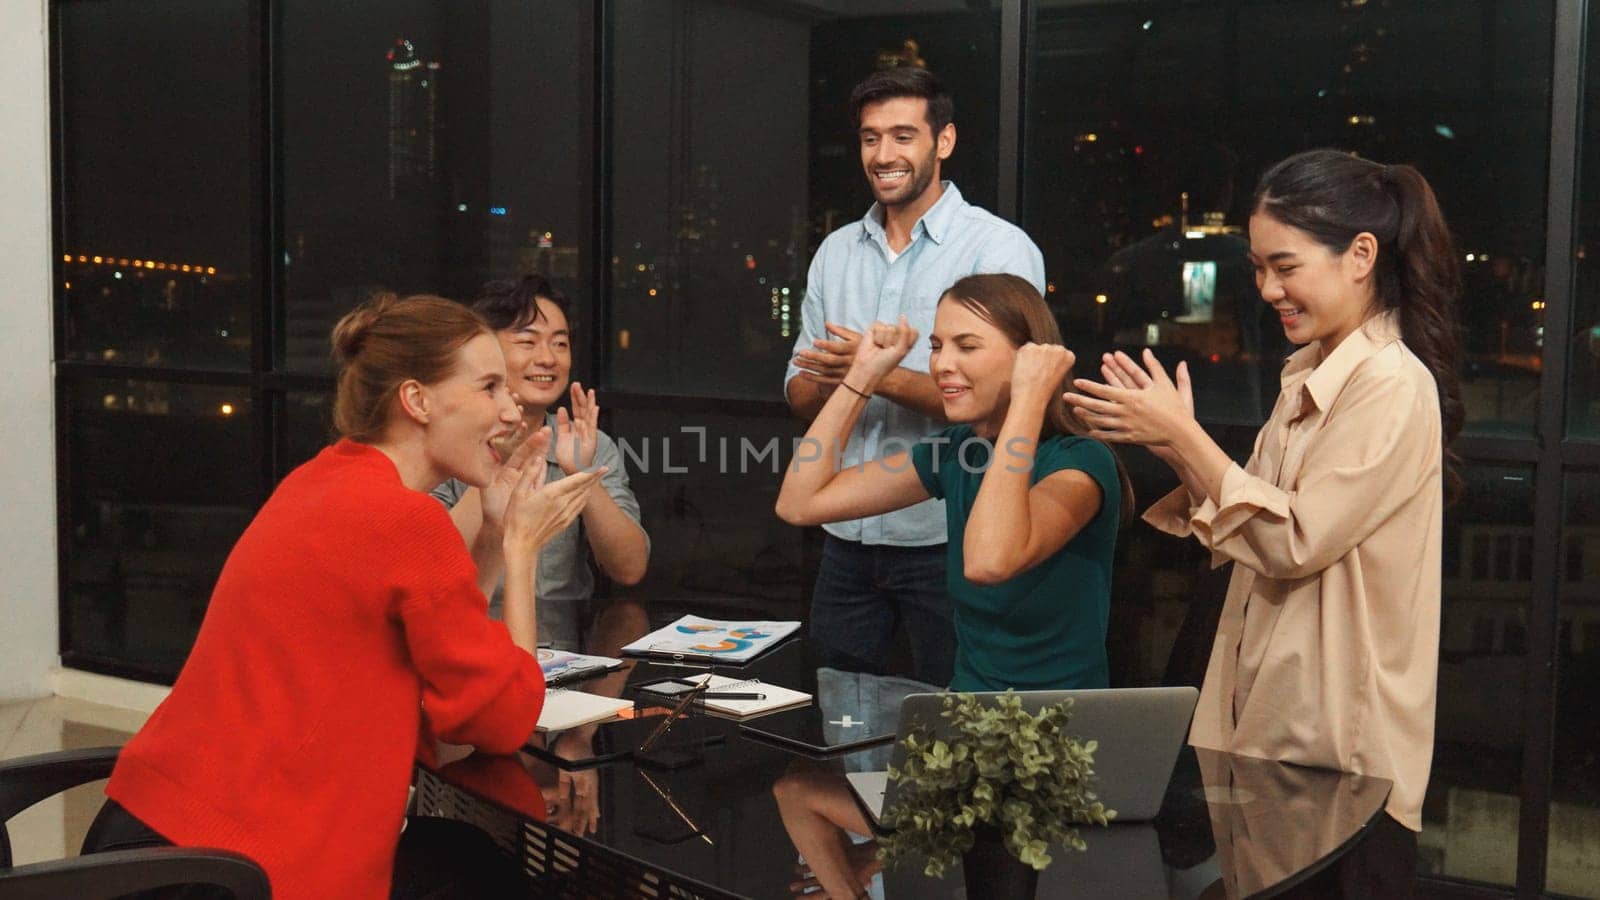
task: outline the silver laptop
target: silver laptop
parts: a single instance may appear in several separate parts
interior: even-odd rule
[[[1094,756],[1095,792],[1105,806],[1116,811],[1116,822],[1141,822],[1151,820],[1159,810],[1198,698],[1197,689],[1185,687],[1128,688],[1019,692],[1024,708],[1032,712],[1070,697],[1074,701],[1068,730],[1073,736],[1099,742]],[[904,735],[921,723],[933,729],[936,735],[948,733],[948,724],[941,718],[946,694],[927,693],[908,695],[901,704],[897,734]],[[886,771],[845,774],[874,827],[893,801],[894,785],[888,781]],[[902,745],[895,743],[890,764],[898,768],[905,759]],[[999,693],[977,693],[982,699],[1004,696]]]

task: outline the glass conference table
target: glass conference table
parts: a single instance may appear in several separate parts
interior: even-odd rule
[[[438,761],[417,770],[417,812],[474,821],[519,862],[530,877],[530,896],[690,898],[789,898],[798,858],[780,817],[772,785],[795,766],[882,768],[882,748],[874,765],[863,765],[872,753],[848,755],[820,763],[741,735],[737,722],[701,715],[676,719],[671,738],[654,745],[668,747],[667,766],[642,764],[629,755],[660,722],[648,718],[602,725],[578,762],[555,765],[549,752],[490,756],[463,747],[441,746]],[[1358,844],[1360,837],[1379,820],[1391,786],[1387,780],[1185,748],[1168,784],[1161,812],[1153,821],[1081,828],[1087,851],[1053,850],[1054,863],[1040,875],[1038,897],[1194,898],[1272,896],[1288,892]],[[883,889],[887,898],[962,897],[959,865],[940,880],[928,879],[916,865],[885,871]],[[810,691],[804,641],[795,641],[736,673]],[[626,691],[626,685],[685,672],[682,668],[639,660],[600,684],[600,692]],[[577,773],[593,800],[548,814],[545,800],[555,789],[561,768]]]

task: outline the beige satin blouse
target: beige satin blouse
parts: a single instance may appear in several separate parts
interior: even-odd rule
[[[1319,345],[1308,345],[1291,356],[1282,373],[1282,391],[1245,467],[1232,466],[1223,479],[1220,504],[1207,499],[1196,508],[1182,487],[1155,504],[1143,518],[1174,536],[1194,535],[1213,552],[1213,565],[1236,562],[1189,740],[1194,746],[1387,778],[1395,783],[1385,811],[1411,830],[1421,830],[1421,810],[1432,759],[1440,622],[1442,517],[1441,426],[1436,384],[1424,364],[1401,342],[1393,312],[1372,318],[1322,360]]]

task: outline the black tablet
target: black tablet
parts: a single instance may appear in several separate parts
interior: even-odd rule
[[[812,758],[825,758],[837,756],[885,744],[894,741],[896,724],[892,716],[880,721],[864,721],[855,714],[826,713],[818,707],[812,706],[772,714],[740,724],[741,737],[766,743]]]

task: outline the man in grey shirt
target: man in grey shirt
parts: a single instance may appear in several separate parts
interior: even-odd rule
[[[597,427],[598,408],[593,393],[569,382],[571,365],[571,332],[567,317],[568,301],[542,278],[528,275],[519,281],[491,283],[473,307],[493,327],[507,361],[508,385],[530,427],[549,426],[553,432],[547,459],[547,484],[580,469],[604,466],[608,470],[601,480],[603,490],[590,499],[581,517],[541,549],[536,578],[539,640],[560,649],[580,650],[580,634],[595,581],[586,560],[590,552],[606,575],[621,585],[637,584],[645,574],[651,546],[616,443]],[[499,536],[487,533],[477,490],[451,479],[432,493],[448,506],[479,567],[480,585],[491,597],[491,615],[500,615],[502,562]],[[552,412],[552,406],[569,393],[572,407]]]
[[[802,325],[786,375],[785,392],[791,409],[801,418],[813,419],[847,371],[861,333],[874,321],[894,322],[902,313],[922,335],[931,334],[937,300],[961,277],[976,273],[1014,273],[1044,291],[1043,256],[1019,228],[965,201],[954,184],[940,180],[941,163],[952,154],[956,137],[951,99],[933,73],[904,67],[875,72],[854,89],[851,98],[863,169],[876,200],[864,217],[828,235],[812,260],[802,307]],[[914,679],[940,688],[949,684],[954,662],[953,612],[946,588],[945,513],[942,501],[931,500],[894,513],[828,525],[811,614],[810,635],[824,668],[883,675],[895,627],[903,622],[910,632]],[[915,347],[869,401],[843,453],[843,465],[854,465],[902,450],[945,425],[941,395],[928,370],[929,351],[925,341]]]

